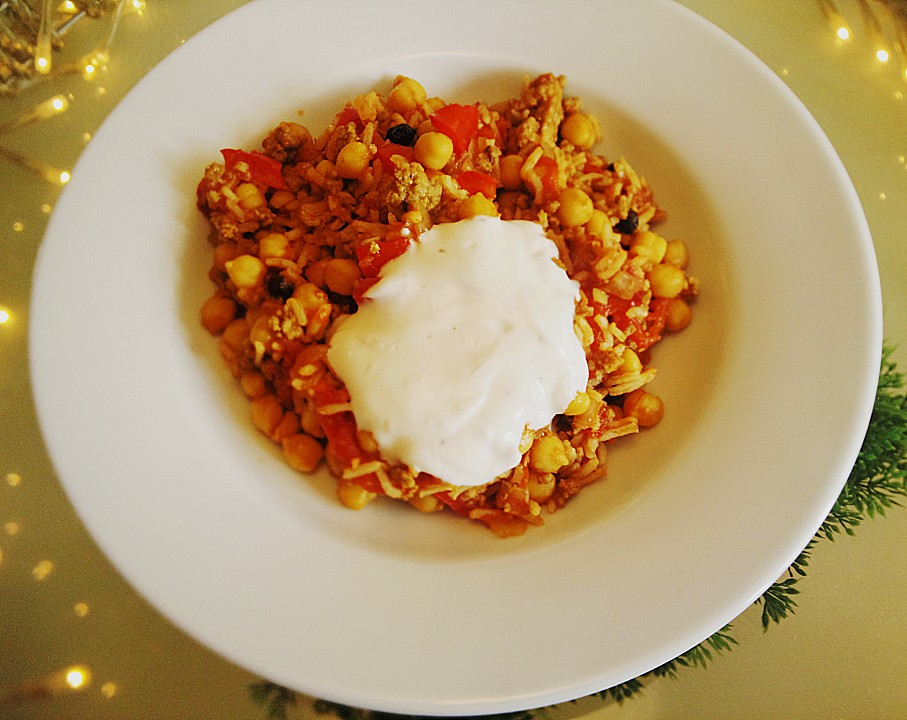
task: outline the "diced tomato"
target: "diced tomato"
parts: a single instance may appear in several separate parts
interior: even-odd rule
[[[436,129],[449,137],[452,141],[455,154],[460,155],[467,149],[472,141],[477,137],[479,121],[477,107],[473,105],[449,104],[435,111],[430,118],[432,124]]]
[[[389,261],[401,255],[408,247],[410,239],[397,234],[391,234],[385,239],[359,245],[356,249],[358,263],[364,277],[373,278],[378,276],[382,267]]]
[[[452,498],[449,492],[440,492],[433,495],[455,513],[464,517],[468,517],[469,509],[462,501]]]
[[[346,107],[338,114],[336,124],[338,126],[344,126],[353,122],[360,131],[364,126],[361,118],[357,110],[352,107]]]
[[[395,165],[392,159],[393,155],[399,155],[408,162],[413,162],[415,158],[414,148],[394,143],[388,142],[377,148],[376,156],[382,164],[386,170],[394,171]]]
[[[496,139],[496,129],[495,125],[491,124],[480,124],[478,131],[478,137],[489,139]]]
[[[350,480],[354,484],[358,485],[368,492],[374,493],[380,495],[385,495],[385,491],[375,473],[369,473],[369,474],[357,477]]]
[[[630,320],[626,314],[627,310],[635,305],[633,299],[624,299],[612,294],[608,299],[607,313],[620,330],[626,331],[630,324]]]
[[[645,327],[639,326],[635,335],[637,348],[639,352],[646,350],[660,340],[665,326],[665,318],[667,307],[669,300],[664,298],[656,298],[651,301],[649,312],[646,317],[644,323]]]
[[[289,190],[281,171],[283,165],[277,160],[258,152],[252,152],[236,149],[222,149],[221,153],[224,158],[226,169],[231,168],[240,162],[244,162],[248,167],[252,182],[276,189]]]
[[[465,171],[457,174],[456,179],[460,186],[471,195],[479,193],[490,199],[494,199],[496,195],[497,185],[497,181],[493,176],[477,171]]]
[[[584,174],[589,173],[601,173],[603,169],[602,163],[594,161],[591,157],[587,157],[587,158],[582,171]]]
[[[380,278],[376,277],[366,277],[358,280],[354,285],[352,297],[357,304],[361,304],[366,300],[365,295],[370,288],[380,281]]]
[[[655,298],[650,301],[648,313],[644,319],[631,318],[627,316],[627,310],[640,304],[641,299],[639,294],[628,300],[613,296],[609,298],[608,307],[608,313],[612,320],[618,328],[625,332],[632,326],[634,331],[631,337],[638,352],[646,350],[660,340],[665,327],[665,316],[669,300],[662,298]]]
[[[353,415],[349,411],[329,414],[319,414],[318,419],[331,450],[344,464],[349,465],[353,459],[361,459],[364,454],[358,442],[357,429]]]
[[[542,156],[537,162],[535,166],[535,170],[539,175],[542,182],[543,194],[545,200],[552,200],[557,197],[560,191],[559,182],[559,176],[557,163],[554,159],[547,156]]]
[[[313,388],[313,399],[317,408],[323,407],[329,405],[341,404],[349,402],[350,398],[348,390],[344,387],[339,387],[332,383],[322,380]]]

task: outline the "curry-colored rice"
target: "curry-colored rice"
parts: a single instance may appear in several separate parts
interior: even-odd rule
[[[197,190],[198,205],[213,227],[214,254],[210,277],[217,289],[202,308],[202,324],[220,337],[219,351],[250,401],[253,424],[281,447],[289,465],[306,473],[324,462],[336,478],[339,500],[357,509],[381,495],[408,503],[422,511],[448,510],[484,523],[500,536],[516,535],[566,504],[580,489],[606,475],[606,442],[659,422],[662,403],[645,388],[657,371],[649,364],[649,350],[666,331],[685,328],[699,283],[686,273],[688,251],[683,241],[663,239],[653,228],[664,218],[648,185],[622,157],[611,160],[591,150],[602,138],[598,120],[584,112],[580,99],[564,95],[564,78],[546,74],[526,81],[518,97],[491,104],[457,105],[428,95],[420,83],[400,75],[384,95],[374,90],[352,99],[317,138],[299,123],[282,122],[269,133],[257,151],[225,150],[224,162],[209,164]],[[537,222],[555,243],[566,272],[581,285],[574,326],[588,357],[588,389],[547,427],[524,434],[520,464],[481,488],[459,488],[384,460],[372,436],[357,429],[346,390],[325,359],[332,331],[338,319],[355,312],[363,291],[376,280],[382,264],[400,253],[432,224],[455,221],[478,213]]]

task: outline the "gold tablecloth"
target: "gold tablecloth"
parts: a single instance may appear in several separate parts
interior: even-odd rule
[[[264,718],[268,713],[250,699],[249,684],[262,680],[216,656],[172,626],[130,588],[99,551],[69,505],[44,449],[31,397],[26,350],[30,285],[36,254],[60,187],[40,174],[68,171],[109,110],[161,59],[202,28],[243,2],[239,0],[150,0],[141,12],[123,12],[106,62],[89,81],[72,74],[0,100],[0,492],[0,716],[11,718]],[[548,709],[553,716],[606,719],[735,717],[854,718],[907,718],[907,562],[907,509],[893,508],[886,517],[865,522],[854,536],[819,544],[800,588],[797,614],[763,632],[756,606],[733,623],[739,645],[706,668],[683,668],[676,678],[650,682],[643,693],[620,704],[593,697]],[[878,24],[869,21],[859,0],[682,0],[684,4],[721,27],[754,52],[802,99],[834,144],[859,193],[874,239],[883,287],[885,337],[896,346],[894,360],[907,369],[907,58],[907,2],[867,0]],[[7,124],[56,92],[72,95],[67,111],[12,129]],[[314,717],[311,699],[300,697],[289,717]]]

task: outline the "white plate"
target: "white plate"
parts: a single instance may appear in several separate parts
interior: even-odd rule
[[[691,648],[739,614],[786,569],[826,516],[855,459],[871,408],[881,345],[880,296],[872,245],[856,195],[830,144],[802,106],[772,73],[731,39],[679,5],[658,0],[555,3],[348,3],[260,0],[213,24],[160,64],[116,108],[83,154],[56,209],[37,262],[30,350],[38,414],[61,479],[84,522],[125,577],[161,611],[202,643],[278,683],[324,698],[389,711],[449,715],[511,711],[576,698],[639,675]],[[687,240],[704,289],[692,328],[656,349],[657,389],[668,404],[662,425],[615,448],[608,480],[584,491],[569,507],[520,539],[501,541],[476,525],[378,502],[358,513],[338,506],[329,478],[300,479],[250,427],[245,402],[222,366],[213,339],[198,326],[198,306],[209,293],[206,226],[194,207],[194,184],[221,147],[253,144],[272,126],[305,107],[304,120],[316,133],[343,101],[406,73],[450,100],[499,99],[517,92],[524,73],[560,72],[603,122],[605,154],[626,156],[650,181],[671,218],[663,232]]]

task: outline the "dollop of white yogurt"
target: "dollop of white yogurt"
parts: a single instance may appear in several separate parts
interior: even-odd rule
[[[369,289],[357,312],[340,324],[330,341],[328,362],[347,387],[358,426],[373,433],[384,457],[458,486],[485,485],[520,463],[519,447],[525,427],[535,430],[546,426],[587,386],[588,368],[584,350],[574,331],[574,314],[580,288],[555,261],[557,248],[536,223],[484,216],[431,227],[401,255],[382,267],[380,281]]]

